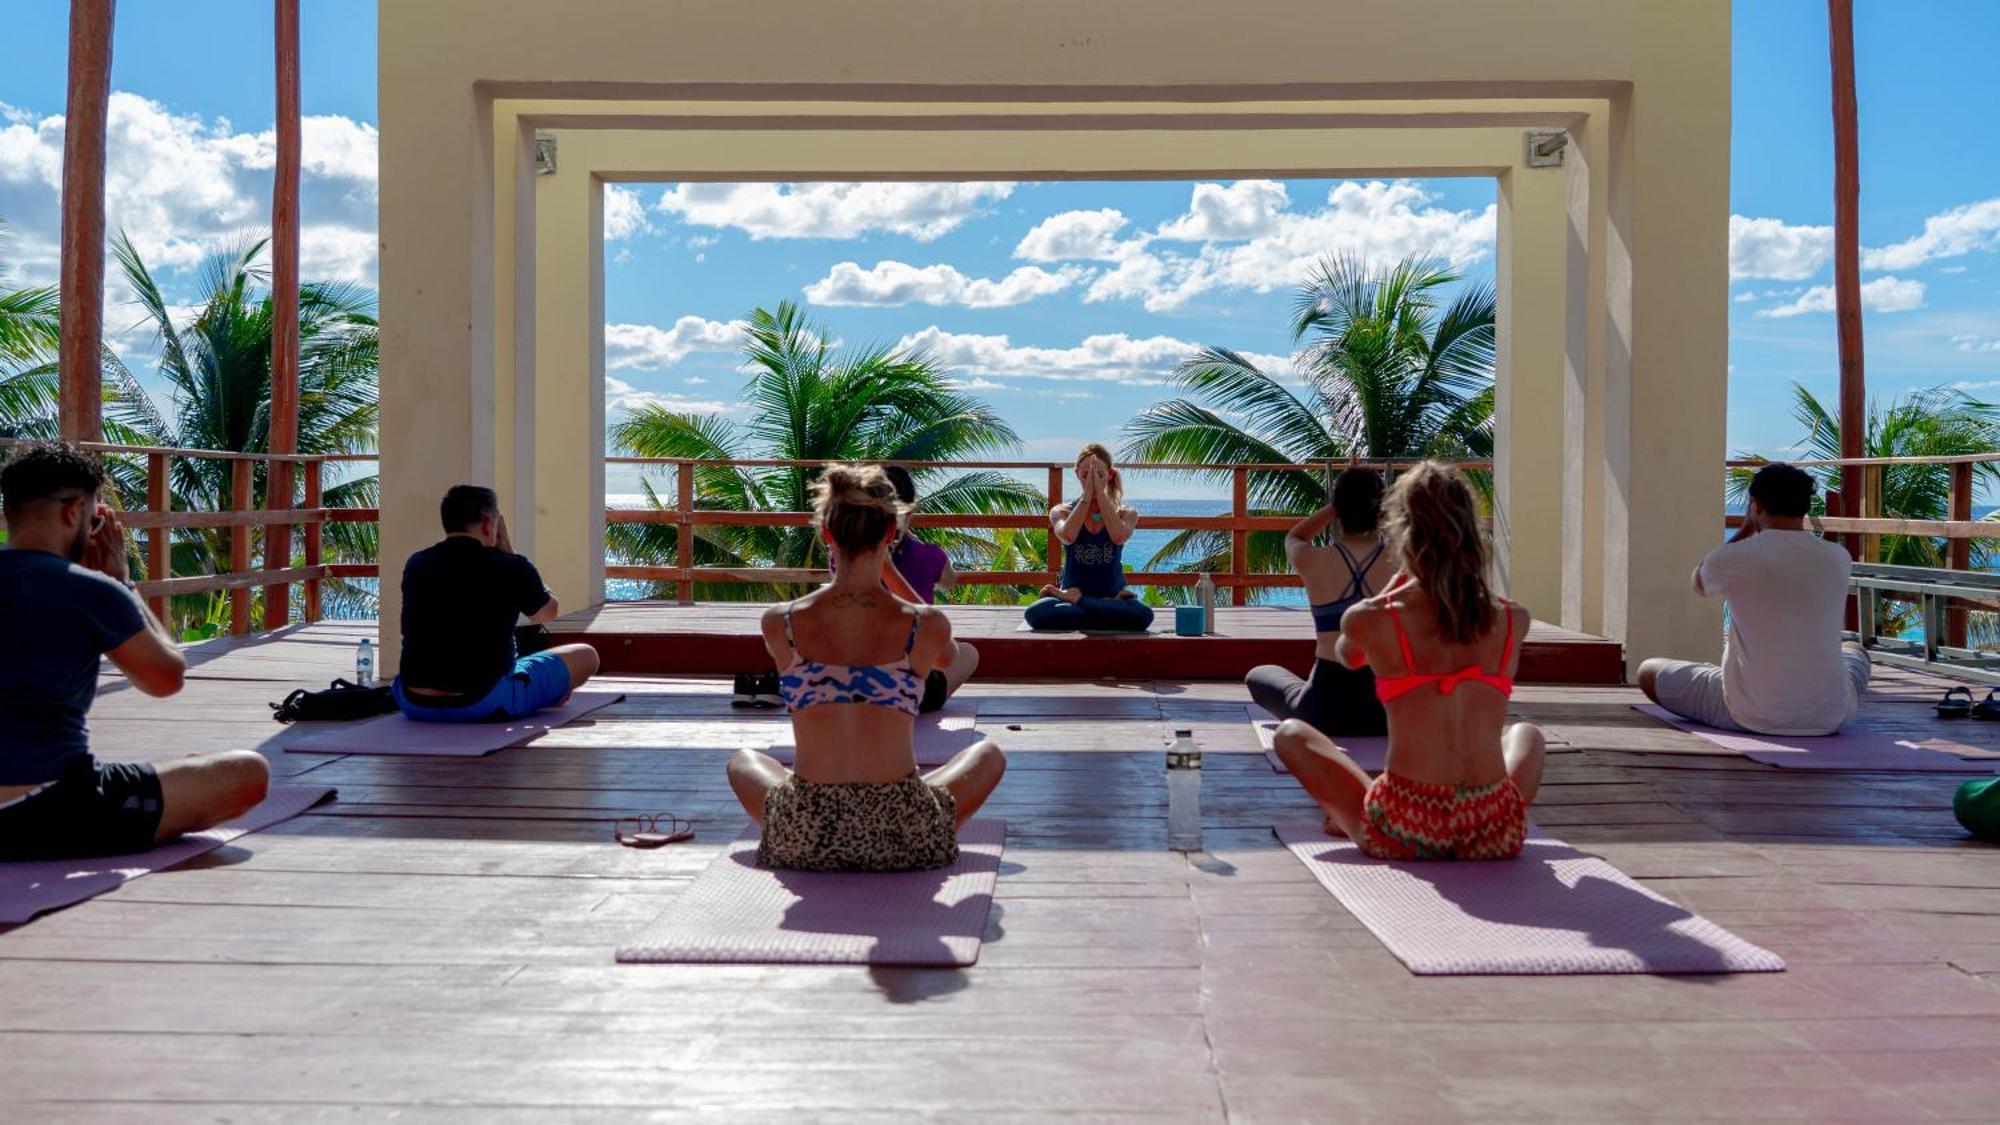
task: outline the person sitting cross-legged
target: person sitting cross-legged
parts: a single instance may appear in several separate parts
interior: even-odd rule
[[[1843,547],[1818,537],[1804,526],[1814,492],[1813,477],[1795,466],[1777,462],[1760,468],[1750,484],[1748,514],[1730,541],[1708,554],[1693,575],[1693,589],[1702,596],[1725,598],[1729,623],[1721,666],[1655,657],[1639,667],[1638,685],[1658,706],[1711,727],[1776,735],[1813,736],[1831,734],[1854,715],[1871,673],[1869,657],[1857,646],[1843,646],[1842,632],[1852,561]]]
[[[585,644],[564,645],[517,657],[514,628],[518,614],[539,625],[559,616],[559,605],[530,561],[515,552],[492,489],[461,484],[447,491],[439,511],[446,535],[442,541],[411,556],[402,574],[402,667],[392,689],[401,713],[413,720],[431,722],[473,722],[518,718],[563,702],[600,668],[596,650]]]
[[[101,656],[107,656],[136,690],[154,697],[172,696],[182,689],[187,662],[171,638],[131,587],[125,536],[115,512],[99,502],[104,474],[94,458],[62,443],[23,446],[0,473],[0,498],[7,522],[6,548],[0,551],[0,860],[57,859],[138,853],[185,833],[205,829],[248,812],[266,797],[269,767],[259,754],[246,750],[204,754],[155,763],[99,762],[90,750],[86,718],[96,695]]]

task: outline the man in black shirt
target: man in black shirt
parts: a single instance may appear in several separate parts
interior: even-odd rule
[[[418,721],[469,722],[518,718],[563,701],[599,669],[598,655],[589,645],[564,645],[518,658],[513,634],[518,614],[540,624],[558,617],[559,606],[530,561],[514,552],[492,489],[462,484],[449,490],[439,509],[446,539],[410,557],[402,576],[402,658],[393,693],[403,714]]]
[[[100,762],[90,750],[86,717],[97,691],[101,657],[108,657],[135,690],[154,697],[172,696],[183,687],[186,664],[182,653],[131,588],[124,534],[116,513],[99,502],[103,473],[95,458],[59,442],[21,448],[0,473],[0,500],[8,524],[5,549],[0,551],[0,860],[49,859],[145,852],[154,844],[234,818],[257,805],[265,797],[270,770],[260,754],[243,749],[156,762]]]

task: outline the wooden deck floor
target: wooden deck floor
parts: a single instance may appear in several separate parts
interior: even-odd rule
[[[1267,606],[1217,607],[1216,633],[1195,639],[1173,636],[1170,610],[1161,609],[1152,635],[1130,635],[1109,639],[1075,634],[1024,632],[1019,606],[940,606],[951,618],[954,636],[978,645],[984,676],[997,678],[1127,676],[1161,679],[1241,679],[1253,666],[1280,663],[1304,674],[1313,664],[1315,644],[1308,611],[1303,607]],[[771,661],[761,639],[759,619],[767,607],[760,603],[703,603],[687,606],[664,602],[614,602],[567,614],[549,626],[557,641],[593,643],[603,657],[606,671],[623,674],[708,674],[768,670]],[[1531,682],[1615,684],[1623,680],[1622,647],[1617,642],[1536,621],[1522,647],[1521,678]]]
[[[1947,809],[1954,778],[1920,775],[1800,775],[1726,758],[1653,755],[1691,739],[1631,714],[1624,688],[1524,688],[1516,705],[1563,741],[1536,812],[1539,822],[1686,906],[1785,956],[1790,972],[1729,977],[1413,978],[1269,837],[1271,822],[1311,814],[1307,800],[1247,746],[1247,724],[1226,718],[1241,691],[1218,683],[974,684],[968,694],[1055,698],[1112,693],[1135,700],[1139,719],[1004,721],[1012,768],[991,809],[1010,822],[1008,852],[980,963],[968,971],[613,965],[612,947],[651,920],[744,823],[722,779],[727,746],[749,719],[729,715],[714,681],[623,681],[631,700],[535,745],[472,761],[285,755],[264,702],[351,668],[355,627],[329,625],[205,648],[183,696],[158,702],[112,685],[92,721],[107,757],[148,758],[207,748],[263,746],[279,772],[339,785],[339,801],[205,858],[0,935],[0,1083],[11,1120],[529,1120],[708,1116],[724,1120],[1031,1120],[1141,1116],[1190,1121],[1680,1117],[1991,1120],[2000,1068],[2000,855],[1961,836]],[[1192,724],[1207,746],[1207,856],[1165,852],[1160,740],[1167,726]],[[625,851],[607,838],[612,813],[666,808],[698,819],[699,841],[659,852]],[[1868,720],[1926,730],[1928,680],[1884,672]],[[1956,737],[1993,741],[1995,728],[1959,725]]]

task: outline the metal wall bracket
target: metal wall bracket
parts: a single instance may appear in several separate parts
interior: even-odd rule
[[[537,134],[533,142],[535,173],[543,176],[555,174],[557,169],[556,137]]]
[[[1554,130],[1529,130],[1524,133],[1524,164],[1530,168],[1562,166],[1567,143],[1567,133]]]

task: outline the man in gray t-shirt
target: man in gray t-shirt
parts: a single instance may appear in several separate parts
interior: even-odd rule
[[[1721,666],[1658,658],[1647,660],[1639,669],[1639,685],[1659,706],[1712,727],[1769,734],[1818,736],[1832,733],[1854,714],[1871,672],[1868,657],[1859,647],[1843,647],[1842,632],[1852,562],[1844,549],[1813,534],[1804,524],[1814,490],[1812,477],[1792,465],[1777,463],[1761,468],[1751,483],[1749,510],[1737,534],[1706,557],[1693,576],[1695,593],[1727,599],[1730,622]]]
[[[100,763],[89,750],[86,716],[96,692],[101,657],[108,656],[136,689],[156,697],[174,694],[182,687],[185,659],[130,586],[124,535],[115,513],[99,502],[103,473],[94,459],[65,444],[23,446],[0,472],[0,498],[8,525],[5,549],[0,551],[0,860],[127,854],[147,850],[158,842],[234,818],[262,801],[268,784],[268,764],[254,751],[231,751],[157,763]]]

